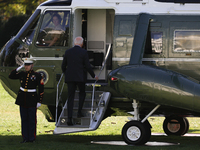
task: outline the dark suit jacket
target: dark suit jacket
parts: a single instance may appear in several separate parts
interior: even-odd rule
[[[87,51],[79,46],[74,46],[74,47],[69,49],[65,51],[65,54],[63,59],[62,66],[61,65],[62,70],[65,74],[65,82],[86,82],[87,80],[87,70],[94,79],[95,75],[90,65],[88,56]]]
[[[19,72],[16,71],[16,69],[12,71],[9,76],[10,79],[19,79],[21,84],[21,87],[25,89],[34,89],[38,88],[38,95],[37,92],[26,92],[19,90],[16,100],[15,104],[26,107],[36,107],[37,103],[38,102],[42,102],[44,90],[44,85],[42,79],[43,79],[41,75],[42,74],[37,73],[32,70],[28,72],[23,71]]]

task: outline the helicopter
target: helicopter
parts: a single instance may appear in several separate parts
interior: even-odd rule
[[[62,134],[95,130],[98,128],[102,120],[109,116],[132,116],[122,129],[122,135],[123,139],[127,144],[138,145],[142,145],[149,141],[151,134],[151,126],[148,120],[149,116],[164,116],[163,129],[167,135],[176,135],[181,136],[188,132],[189,128],[189,122],[186,117],[200,117],[200,64],[200,17],[200,0],[89,0],[85,1],[81,0],[48,0],[38,6],[35,11],[17,34],[8,41],[2,48],[0,52],[0,81],[5,90],[15,99],[19,88],[19,81],[13,81],[8,78],[9,73],[14,69],[23,64],[22,58],[29,57],[35,59],[34,70],[42,74],[44,78],[45,95],[40,108],[48,121],[57,123],[53,134]],[[74,126],[68,126],[66,122],[67,118],[67,87],[64,82],[61,65],[65,51],[73,46],[73,39],[78,36],[84,37],[84,48],[88,51],[88,55],[95,74],[98,74],[99,79],[96,83],[88,74],[86,86],[86,98],[83,109],[85,117],[81,118],[73,118]],[[77,110],[78,90],[75,96],[75,101],[73,113],[76,117]],[[54,15],[58,16],[60,29],[56,29],[53,20]],[[55,40],[51,46],[50,41]]]

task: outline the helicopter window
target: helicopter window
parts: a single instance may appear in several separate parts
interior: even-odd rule
[[[46,11],[44,15],[44,16],[40,30],[37,38],[36,45],[44,47],[57,46],[68,46],[69,31],[70,15],[70,11]]]
[[[162,51],[162,44],[163,46],[162,41],[163,33],[161,32],[151,32],[151,36],[152,50],[153,53],[161,53]]]
[[[145,54],[160,54],[162,51],[163,40],[162,42],[163,33],[161,32],[156,32],[152,31],[151,33],[150,30],[147,34],[147,38],[145,48]]]
[[[198,30],[193,30],[189,31],[183,30],[178,30],[174,31],[174,37],[173,44],[175,53],[176,52],[200,52],[200,31]]]
[[[130,30],[131,32],[132,26],[132,22],[130,21],[120,21],[119,31],[119,35],[132,36]]]

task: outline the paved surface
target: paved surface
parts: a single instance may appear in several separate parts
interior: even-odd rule
[[[200,138],[200,134],[198,133],[188,133],[182,136],[187,136],[194,137],[199,136]],[[160,135],[166,136],[168,136],[164,133],[152,133],[152,135],[157,136],[155,135],[162,136]]]
[[[119,145],[123,146],[124,145],[128,145],[123,141],[91,141],[91,143],[96,144],[111,145]],[[166,146],[175,145],[179,145],[179,143],[175,143],[161,142],[148,142],[144,145],[147,146]]]
[[[91,141],[91,143],[96,144],[111,145],[128,145],[123,141]],[[151,142],[148,142],[144,145],[147,146],[165,146],[176,145],[180,145],[180,143],[176,143],[162,142],[155,142],[149,141]],[[200,134],[194,134],[188,133],[183,136],[189,136],[193,137],[198,136],[200,137]],[[164,135],[162,136],[167,136],[166,134],[162,133],[152,133],[153,136],[160,136]]]

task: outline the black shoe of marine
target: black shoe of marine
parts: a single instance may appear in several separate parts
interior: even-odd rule
[[[29,141],[26,140],[21,141],[23,142],[19,142],[22,143],[27,143]]]
[[[31,140],[33,141],[28,141],[31,143],[35,143],[35,140]]]

